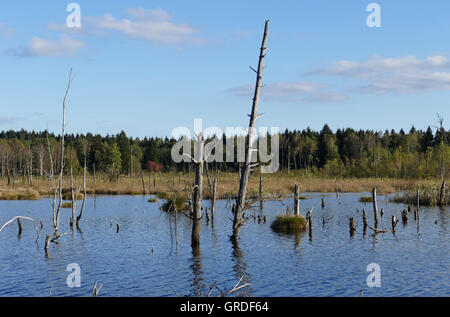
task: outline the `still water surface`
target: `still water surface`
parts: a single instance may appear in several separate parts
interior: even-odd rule
[[[322,209],[319,204],[322,194],[307,194],[308,199],[301,201],[302,215],[314,204],[312,240],[306,232],[298,237],[274,233],[269,226],[278,214],[284,213],[288,205],[293,210],[293,200],[265,202],[262,213],[267,219],[266,223],[253,220],[253,214],[260,214],[259,208],[248,212],[249,220],[242,228],[238,247],[233,247],[228,237],[232,233],[231,210],[226,207],[226,201],[217,202],[214,225],[203,220],[201,238],[201,254],[194,255],[190,246],[191,220],[182,214],[177,215],[175,232],[175,217],[159,210],[158,204],[148,202],[148,197],[134,196],[88,198],[85,216],[80,225],[81,229],[72,232],[69,226],[70,208],[62,211],[60,232],[68,232],[57,244],[50,244],[50,258],[45,257],[44,249],[45,234],[52,234],[50,201],[46,199],[39,201],[0,201],[0,225],[18,214],[43,221],[45,225],[36,243],[36,232],[31,223],[24,220],[24,229],[21,238],[17,238],[17,224],[12,224],[0,233],[0,296],[91,296],[94,280],[103,285],[100,296],[172,296],[206,294],[214,281],[222,289],[231,289],[243,275],[243,282],[252,284],[235,295],[245,296],[359,296],[362,289],[365,296],[450,296],[450,230],[448,209],[422,208],[419,229],[411,212],[408,224],[398,223],[396,235],[390,233],[373,235],[370,228],[365,236],[362,227],[362,215],[357,209],[367,208],[370,224],[373,224],[371,204],[364,205],[358,201],[362,194],[325,195],[326,208]],[[379,196],[379,209],[384,208],[383,227],[390,229],[392,214],[401,219],[401,211],[407,206],[386,203],[386,197]],[[66,266],[71,263],[78,263],[81,268],[81,288],[68,288]],[[381,266],[381,288],[368,288],[366,281],[369,274],[366,269],[371,262]],[[350,238],[348,221],[353,216],[358,226],[354,236]],[[120,223],[120,233],[116,232],[116,223]],[[204,200],[204,206],[209,206],[209,202]]]

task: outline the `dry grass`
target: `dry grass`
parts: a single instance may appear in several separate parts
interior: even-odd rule
[[[273,174],[264,174],[263,179],[263,194],[266,199],[272,199],[294,193],[294,184],[299,183],[301,193],[313,192],[328,193],[336,192],[336,188],[340,193],[353,192],[370,192],[373,187],[377,188],[378,193],[383,194],[394,193],[400,191],[413,189],[417,186],[431,185],[436,187],[440,185],[438,181],[395,179],[369,178],[359,179],[327,179],[315,177],[309,178],[295,172],[280,172]],[[87,183],[88,195],[142,195],[143,191],[141,179],[137,178],[133,179],[123,176],[116,182],[109,182],[106,177],[98,174],[95,186],[92,176],[88,176]],[[169,173],[156,174],[155,185],[153,175],[145,174],[145,191],[147,195],[150,189],[155,194],[162,198],[172,195],[175,190],[181,193],[189,186],[189,178],[187,174],[173,172]],[[0,179],[0,199],[40,199],[52,194],[49,181],[45,179],[41,179],[34,177],[33,186],[29,187],[24,183],[16,182],[15,186],[8,186],[6,179]],[[219,176],[217,199],[222,199],[236,196],[239,185],[239,175],[235,173],[226,173],[222,172]],[[259,174],[253,174],[249,181],[248,194],[251,199],[259,196]],[[204,195],[206,199],[210,197],[210,192],[206,175],[204,181]],[[74,188],[82,187],[82,177],[78,176],[74,178]],[[68,177],[64,177],[64,193],[70,193]],[[192,174],[190,180],[195,179]]]
[[[426,184],[422,184],[413,189],[407,191],[403,193],[396,195],[393,200],[394,202],[407,204],[412,205],[417,205],[417,190],[419,190],[419,204],[422,206],[430,206],[447,205],[450,200],[450,194],[448,190],[445,193],[442,198],[442,202],[441,203],[440,190],[441,188],[435,184],[430,183]]]

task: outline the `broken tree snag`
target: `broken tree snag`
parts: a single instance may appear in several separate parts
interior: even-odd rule
[[[313,213],[314,207],[308,211],[306,215],[306,219],[308,224],[309,230],[309,237],[312,238],[313,230],[312,211]]]
[[[367,229],[368,225],[368,217],[366,212],[363,208],[363,216],[364,230]]]
[[[392,232],[395,233],[395,228],[399,221],[395,216],[392,216]]]
[[[20,238],[22,234],[22,228],[23,230],[22,226],[22,223],[20,218],[17,218],[18,228],[18,237]]]
[[[93,291],[93,297],[98,297],[99,293],[103,286],[103,284],[102,284],[99,286],[97,286],[97,281],[94,282]]]
[[[47,257],[49,256],[49,249],[50,239],[50,235],[48,234],[47,233],[46,237],[44,249]]]
[[[119,233],[120,229],[120,226],[117,222],[116,229],[116,233]]]
[[[264,66],[264,60],[266,49],[266,42],[268,34],[269,20],[266,20],[265,25],[264,34],[260,51],[258,68],[256,72],[257,75],[253,100],[252,109],[250,116],[249,127],[245,151],[245,161],[240,176],[240,182],[238,196],[236,202],[236,210],[233,221],[233,232],[231,239],[236,242],[238,238],[240,228],[244,222],[246,195],[250,171],[251,160],[255,135],[255,125],[258,115],[257,111],[262,83],[262,77]]]
[[[325,207],[325,201],[324,197],[322,197],[321,202],[322,209],[326,208]]]
[[[374,216],[375,224],[375,228],[378,228],[378,222],[379,222],[378,218],[378,214],[377,197],[377,193],[376,188],[373,188],[372,193],[373,204]]]
[[[296,216],[300,216],[300,202],[299,204],[300,199],[299,186],[298,184],[295,184],[294,195],[294,215]]]
[[[407,210],[403,210],[402,215],[402,222],[406,224],[408,221],[408,212]]]
[[[354,222],[354,218],[350,218],[349,220],[350,234],[352,236],[353,236],[356,230],[356,226]]]
[[[204,141],[203,137],[200,132],[195,143],[196,149],[195,154],[196,158],[195,184],[194,189],[193,212],[193,219],[191,241],[191,245],[194,250],[199,250],[200,242],[201,223],[202,213],[202,203],[203,181],[204,149]]]

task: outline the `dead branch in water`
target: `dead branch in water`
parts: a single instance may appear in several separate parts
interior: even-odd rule
[[[94,282],[93,291],[93,297],[97,297],[99,293],[103,286],[103,284],[99,284],[101,285],[98,287],[97,286],[97,281]]]
[[[250,283],[248,283],[241,285],[240,284],[242,281],[244,277],[245,276],[241,276],[241,277],[237,283],[230,291],[226,292],[221,291],[216,285],[216,288],[222,293],[217,297],[224,297],[233,293],[239,290],[249,286],[252,284]]]
[[[0,232],[8,225],[17,220],[21,219],[25,220],[32,221],[37,232],[39,235],[39,232],[36,226],[35,227],[36,220],[28,217],[21,216],[17,216],[8,221],[0,228]],[[21,231],[20,228],[19,231]]]

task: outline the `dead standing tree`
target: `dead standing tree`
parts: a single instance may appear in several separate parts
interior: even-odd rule
[[[58,180],[59,200],[54,221],[55,234],[56,236],[59,228],[59,218],[63,200],[62,194],[63,188],[63,184],[64,162],[64,145],[65,125],[66,103],[69,93],[72,81],[73,81],[72,73],[72,69],[70,69],[69,79],[65,95],[63,102],[63,120],[62,124],[61,147],[61,153],[60,172]]]
[[[202,200],[203,182],[204,148],[204,142],[203,137],[200,132],[194,145],[196,149],[194,156],[195,156],[194,162],[196,163],[195,184],[194,188],[193,211],[193,218],[191,242],[192,248],[197,251],[199,250],[200,244],[201,221],[202,217]]]
[[[232,241],[237,242],[240,228],[244,222],[245,207],[246,195],[248,184],[251,166],[252,151],[254,151],[253,147],[253,143],[255,139],[255,122],[259,115],[257,113],[260,94],[262,83],[262,77],[264,66],[264,61],[266,49],[266,42],[268,34],[269,20],[266,20],[265,25],[264,34],[260,51],[258,69],[253,71],[256,71],[257,76],[253,100],[252,109],[250,116],[249,128],[245,152],[245,161],[240,174],[240,183],[238,196],[236,202],[236,207],[234,211],[233,228],[233,235],[230,237]]]

